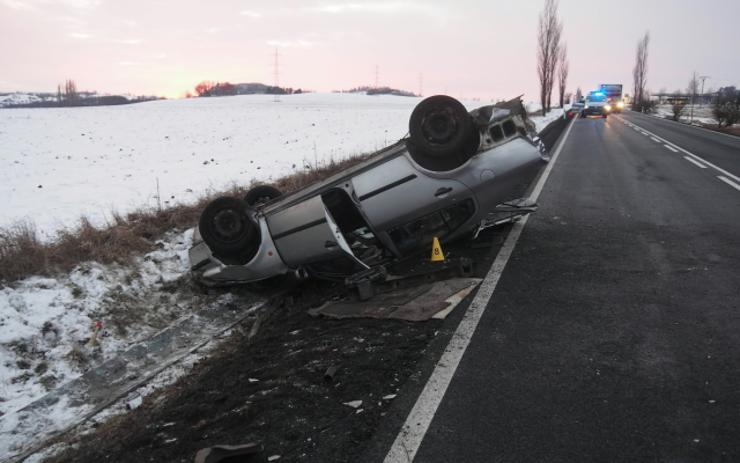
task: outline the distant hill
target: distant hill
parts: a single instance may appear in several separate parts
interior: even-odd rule
[[[102,106],[128,104],[154,100],[162,98],[152,96],[110,95],[101,95],[94,92],[79,92],[74,99],[60,99],[58,94],[50,93],[12,92],[14,93],[0,93],[0,108],[22,108],[45,107],[70,107],[93,106]]]
[[[304,90],[287,87],[272,86],[260,83],[241,83],[233,84],[229,82],[220,82],[204,81],[195,86],[195,96],[202,97],[226,96],[241,95],[264,94],[280,95],[304,93]]]
[[[386,95],[407,96],[412,97],[419,96],[412,92],[404,90],[397,89],[386,86],[382,87],[361,86],[349,90],[344,92],[353,93],[364,93],[368,95]]]

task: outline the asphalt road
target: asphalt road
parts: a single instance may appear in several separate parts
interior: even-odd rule
[[[718,177],[740,176],[740,140],[636,114],[627,113],[617,118],[576,120],[539,200],[541,208],[528,222],[413,461],[420,462],[523,462],[664,461],[679,462],[740,461],[740,190]],[[630,123],[652,132],[646,135]]]

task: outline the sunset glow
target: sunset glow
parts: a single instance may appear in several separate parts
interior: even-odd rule
[[[274,83],[274,51],[279,51],[279,84],[292,87],[328,91],[374,84],[377,65],[378,83],[425,94],[444,92],[467,98],[501,98],[524,93],[536,99],[535,50],[535,28],[541,2],[489,2],[465,0],[459,2],[375,1],[294,1],[276,2],[227,0],[216,5],[193,1],[145,1],[115,2],[107,0],[0,0],[0,51],[3,57],[0,91],[52,91],[62,80],[73,77],[84,90],[181,97],[201,80]],[[739,43],[740,33],[732,23],[740,11],[740,3],[730,0],[712,0],[693,10],[690,33],[676,33],[675,25],[687,22],[684,12],[695,3],[686,1],[608,1],[562,0],[560,10],[570,54],[572,87],[590,88],[601,82],[624,82],[629,88],[635,42],[646,29],[651,31],[650,83],[653,90],[683,88],[693,69],[712,77],[709,83],[714,88],[731,83],[740,70],[740,61],[718,50],[713,30],[721,29],[731,36],[722,43]]]

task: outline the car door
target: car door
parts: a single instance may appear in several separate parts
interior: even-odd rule
[[[441,175],[431,176],[416,168],[406,156],[400,156],[356,176],[352,180],[355,195],[368,222],[377,230],[384,230],[388,228],[450,205],[456,202],[472,196],[472,192],[462,183],[453,179],[445,178]]]
[[[267,217],[268,226],[277,249],[285,263],[289,266],[294,268],[318,262],[325,261],[340,257],[349,257],[363,267],[367,267],[355,258],[335,221],[323,203],[321,196],[316,196]]]

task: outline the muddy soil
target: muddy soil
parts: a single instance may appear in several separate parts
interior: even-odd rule
[[[256,441],[262,442],[265,448],[264,456],[281,455],[281,461],[351,461],[353,455],[362,448],[358,444],[367,440],[392,400],[384,397],[397,393],[400,386],[413,371],[416,362],[441,322],[416,323],[382,320],[334,320],[311,318],[305,311],[334,296],[331,285],[324,284],[321,291],[297,288],[272,315],[258,336],[250,342],[244,333],[236,335],[218,354],[168,391],[147,400],[144,406],[103,426],[94,434],[82,440],[78,450],[67,452],[49,461],[102,462],[141,462],[146,461],[191,462],[198,449],[217,444],[240,444]],[[330,366],[339,368],[332,381],[324,377]],[[343,404],[362,400],[357,409]]]

